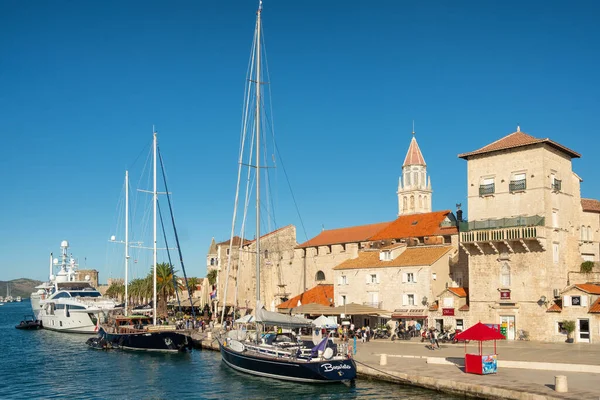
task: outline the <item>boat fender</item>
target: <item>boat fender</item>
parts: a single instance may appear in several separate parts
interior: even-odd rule
[[[325,360],[329,360],[333,357],[334,353],[332,348],[329,347],[325,349],[323,353],[323,358],[327,359]]]

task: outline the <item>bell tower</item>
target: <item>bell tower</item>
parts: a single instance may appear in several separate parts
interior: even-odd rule
[[[399,179],[398,192],[398,216],[421,213],[427,213],[432,211],[431,200],[432,191],[430,178],[427,175],[427,167],[425,161],[415,137],[415,133],[413,128],[412,137],[402,168],[402,175]]]

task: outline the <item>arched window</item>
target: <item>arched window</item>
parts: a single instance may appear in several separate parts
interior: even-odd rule
[[[500,273],[500,277],[501,287],[510,287],[511,278],[510,267],[508,263],[504,262],[501,267]]]
[[[264,250],[264,258],[267,259],[269,258],[269,255],[268,250]]]
[[[214,264],[215,262],[215,260],[216,259],[212,258],[210,260],[210,265],[212,266],[216,265]]]
[[[411,195],[410,200],[410,208],[413,209],[415,208],[415,201],[414,196]]]
[[[582,225],[580,234],[581,236],[581,240],[583,241],[587,239],[587,231],[586,227]]]
[[[403,198],[403,210],[406,210],[407,208],[407,198],[405,195]]]
[[[593,237],[592,238],[593,234],[592,236],[592,230],[591,226],[588,226],[587,231],[587,240],[592,241]]]
[[[318,281],[324,281],[325,279],[325,275],[323,271],[318,271],[316,274],[315,280]]]
[[[421,195],[419,195],[419,208],[422,209],[423,207],[423,199]]]
[[[424,208],[426,209],[429,209],[428,197],[426,196],[425,195],[423,200],[424,204]]]
[[[418,172],[414,172],[413,175],[414,185],[417,186],[419,185],[419,176]]]
[[[406,172],[408,173],[405,173],[405,179],[404,186],[409,186],[411,185],[410,178],[410,173]]]

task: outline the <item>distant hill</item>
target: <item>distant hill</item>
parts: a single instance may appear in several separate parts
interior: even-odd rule
[[[42,283],[41,281],[24,278],[7,281],[0,281],[0,296],[5,297],[7,289],[7,283],[10,287],[10,292],[11,296],[15,297],[20,296],[23,298],[30,298],[31,293],[35,291],[35,287]]]

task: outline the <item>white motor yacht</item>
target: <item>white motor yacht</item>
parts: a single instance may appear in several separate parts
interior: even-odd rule
[[[98,290],[91,285],[87,276],[85,281],[79,281],[75,279],[77,266],[74,259],[67,255],[68,242],[64,240],[61,244],[62,252],[62,260],[59,271],[54,276],[53,268],[59,264],[58,258],[53,260],[51,254],[50,273],[50,280],[36,287],[37,291],[31,294],[31,303],[35,319],[42,321],[43,328],[58,331],[74,333],[88,333],[93,334],[97,331],[99,324],[98,320],[109,311],[117,308],[117,303],[110,299],[104,298]]]

